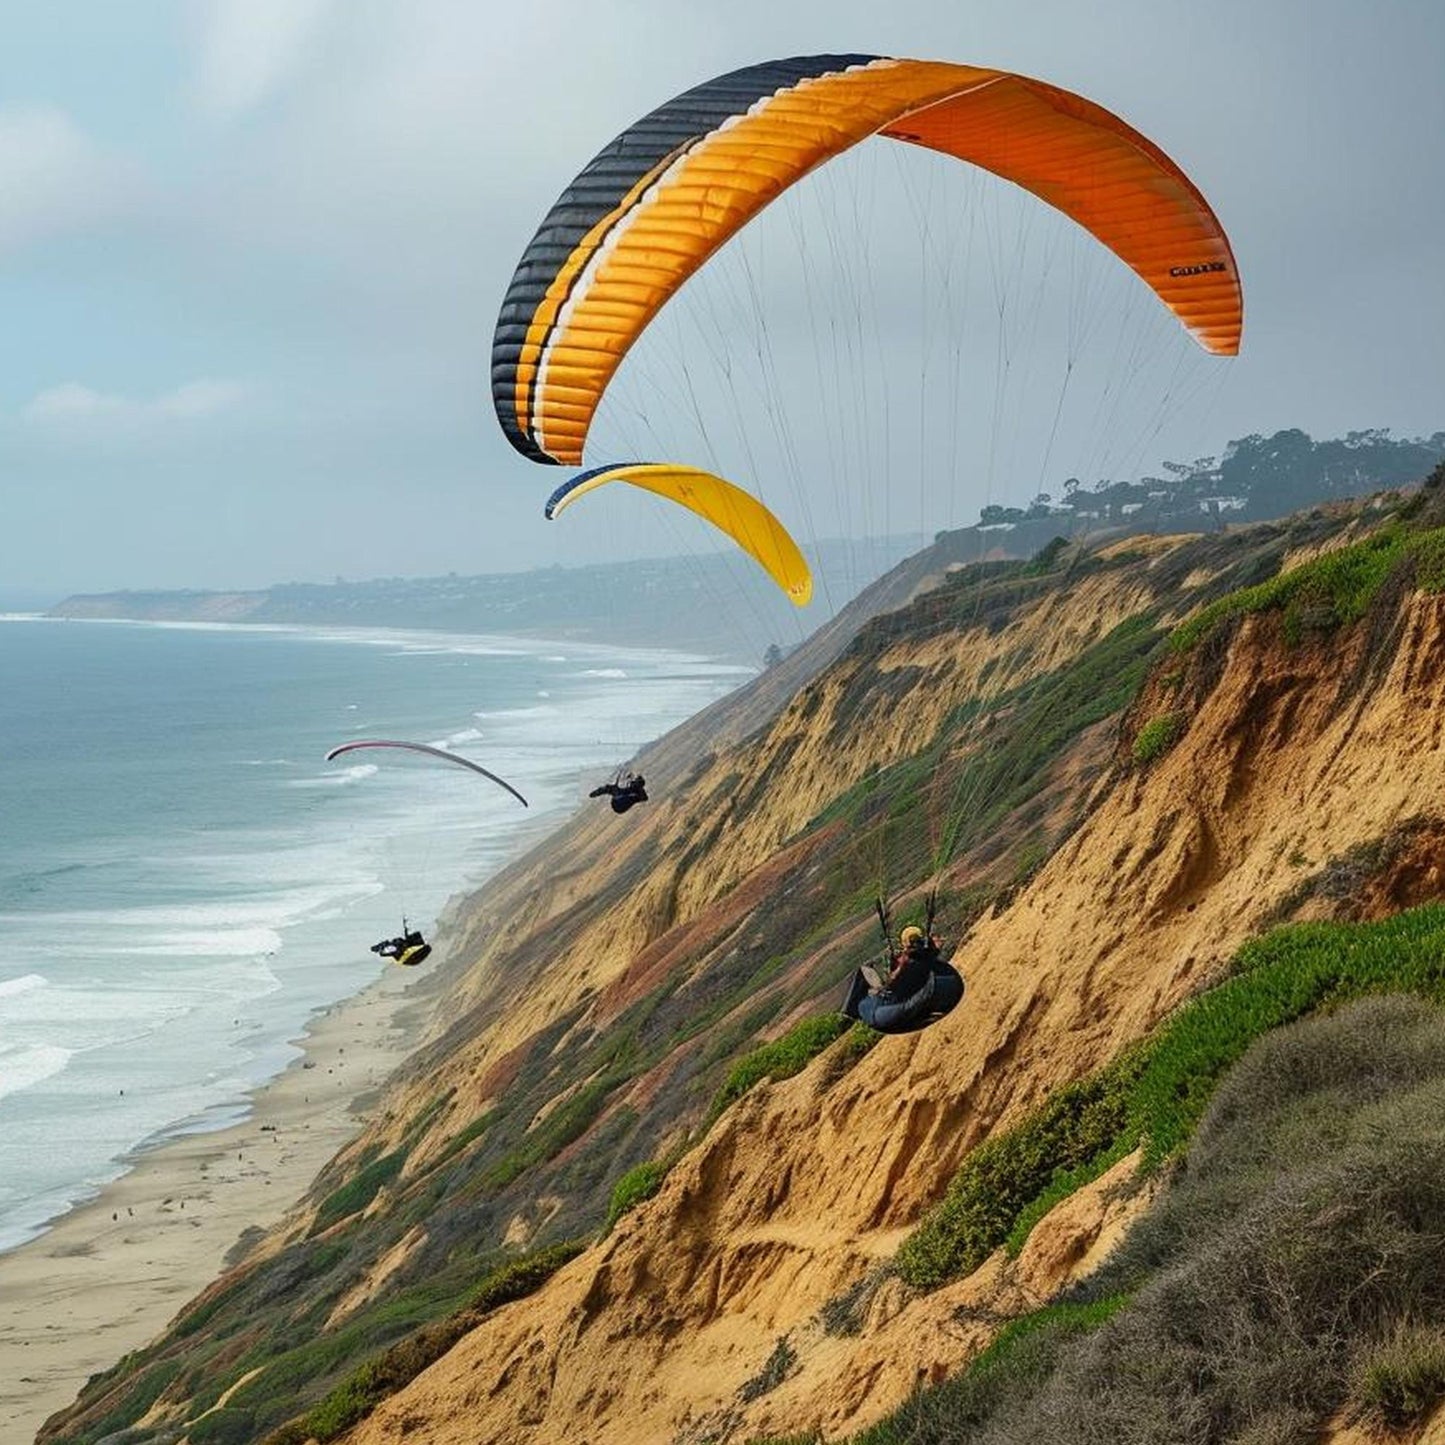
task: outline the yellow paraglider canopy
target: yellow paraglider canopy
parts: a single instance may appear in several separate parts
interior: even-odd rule
[[[806,606],[813,596],[811,572],[799,548],[777,517],[754,496],[714,474],[688,466],[656,462],[616,464],[585,471],[558,488],[546,505],[546,516],[551,520],[578,498],[611,482],[625,482],[680,504],[714,525],[757,561],[797,607]]]

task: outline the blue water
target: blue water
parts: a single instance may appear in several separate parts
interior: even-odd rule
[[[388,966],[366,951],[407,917],[430,931],[448,897],[494,872],[516,849],[520,824],[574,807],[598,774],[739,682],[740,669],[676,655],[514,639],[310,629],[92,623],[0,618],[0,1050],[0,1250],[16,1246],[121,1170],[127,1152],[169,1130],[221,1127],[242,1115],[245,1092],[282,1069],[309,1014],[355,992]],[[370,735],[441,744],[474,757],[529,797],[530,811],[480,776],[422,759],[364,752],[325,764],[328,747]]]

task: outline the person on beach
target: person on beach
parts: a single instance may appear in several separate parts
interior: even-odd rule
[[[644,779],[641,774],[629,773],[622,777],[599,786],[589,793],[590,798],[609,796],[611,809],[618,814],[626,813],[634,804],[648,801]]]

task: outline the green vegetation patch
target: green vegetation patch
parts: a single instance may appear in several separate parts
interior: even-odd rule
[[[189,1445],[247,1445],[254,1439],[255,1417],[253,1410],[224,1408],[212,1411],[187,1427],[186,1433]]]
[[[1141,728],[1134,739],[1131,752],[1135,763],[1141,766],[1148,766],[1169,751],[1184,733],[1186,726],[1186,720],[1182,713],[1169,712],[1152,719]]]
[[[303,1316],[291,1315],[274,1323],[261,1341],[217,1378],[209,1391],[197,1396],[198,1404],[209,1395],[211,1399],[259,1366],[261,1372],[237,1386],[227,1404],[255,1411],[258,1430],[271,1429],[308,1401],[314,1401],[341,1372],[354,1369],[358,1362],[464,1307],[479,1278],[474,1264],[465,1260],[453,1268],[441,1270],[421,1282],[366,1304],[337,1329],[323,1330],[321,1309]]]
[[[383,1187],[397,1177],[405,1163],[408,1152],[404,1149],[399,1149],[374,1160],[361,1169],[349,1180],[322,1200],[309,1232],[312,1237],[329,1228],[340,1220],[365,1209]]]
[[[477,1317],[534,1292],[564,1265],[583,1252],[588,1242],[573,1239],[530,1252],[493,1270],[478,1286],[468,1302],[467,1311]]]
[[[1169,645],[1180,653],[1191,649],[1217,626],[1234,617],[1267,611],[1282,611],[1285,640],[1297,644],[1308,632],[1327,632],[1362,618],[1396,567],[1408,561],[1415,587],[1430,593],[1445,591],[1445,528],[1413,533],[1394,523],[1359,543],[1318,557],[1258,585],[1237,591],[1211,603],[1172,632]]]
[[[149,1411],[165,1390],[181,1373],[182,1361],[161,1361],[145,1371],[128,1392],[99,1419],[76,1434],[59,1437],[68,1445],[93,1445],[130,1427]]]
[[[440,1152],[433,1167],[439,1167],[453,1158],[488,1131],[496,1117],[496,1110],[489,1110],[469,1123],[450,1139]]]
[[[951,712],[925,750],[863,777],[807,824],[810,832],[843,819],[853,831],[855,856],[870,859],[886,851],[895,875],[925,877],[938,871],[952,858],[995,833],[1002,821],[1037,795],[1047,783],[1050,768],[1084,730],[1125,708],[1134,699],[1163,636],[1152,613],[1126,619],[1059,669],[987,698],[973,697]],[[986,726],[995,728],[988,745],[959,758],[951,754],[961,742],[977,741]],[[869,868],[869,896],[877,891],[875,862]],[[907,856],[910,843],[916,846],[917,856]]]
[[[612,1191],[603,1233],[609,1233],[618,1221],[638,1205],[656,1194],[666,1176],[667,1166],[661,1161],[654,1160],[638,1164],[621,1176]]]
[[[1011,710],[1008,727],[988,746],[956,768],[941,773],[942,791],[933,790],[942,808],[941,837],[936,848],[935,868],[994,833],[1002,821],[1038,794],[1048,781],[1050,767],[1086,729],[1123,710],[1136,696],[1159,645],[1160,634],[1153,614],[1142,614],[1125,620],[1059,670],[1025,684],[1005,701]]]
[[[1403,1323],[1393,1333],[1364,1351],[1357,1365],[1352,1399],[1357,1417],[1385,1430],[1398,1431],[1418,1423],[1445,1397],[1445,1330],[1438,1325]]]
[[[1044,1105],[1016,1127],[983,1143],[969,1155],[940,1203],[931,1210],[901,1248],[894,1263],[901,1277],[916,1288],[928,1290],[972,1272],[1003,1242],[1024,1210],[1062,1173],[1073,1170],[1106,1153],[1122,1135],[1129,1121],[1129,1091],[1137,1076],[1132,1061],[1106,1070],[1055,1092]]]
[[[712,1100],[707,1117],[709,1125],[728,1107],[765,1079],[782,1080],[800,1073],[810,1061],[853,1026],[852,1021],[839,1014],[833,1013],[811,1017],[802,1021],[777,1040],[764,1044],[745,1055],[732,1069]]]
[[[631,1069],[605,1076],[585,1086],[553,1111],[513,1149],[485,1169],[478,1178],[483,1190],[498,1190],[511,1183],[529,1168],[552,1158],[585,1132],[596,1120],[608,1096],[632,1076]]]
[[[1068,539],[1062,536],[1055,536],[1021,567],[1021,575],[1031,577],[1045,575],[1053,570],[1060,557],[1070,545]]]
[[[1060,1200],[1142,1144],[1145,1169],[1153,1169],[1184,1147],[1224,1073],[1262,1034],[1323,1007],[1374,993],[1403,990],[1434,999],[1445,997],[1445,906],[1429,905],[1372,925],[1316,923],[1279,928],[1240,949],[1231,978],[1187,1004],[1148,1041],[1089,1078],[1061,1090],[1014,1128],[984,1143],[967,1158],[946,1193],[900,1250],[896,1263],[902,1277],[917,1288],[930,1289],[971,1272],[996,1248],[1007,1242],[1017,1251],[1035,1221]]]

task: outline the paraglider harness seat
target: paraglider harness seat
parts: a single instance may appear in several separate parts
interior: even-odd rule
[[[964,981],[952,964],[942,958],[933,932],[934,900],[930,896],[925,929],[918,943],[894,952],[885,903],[880,899],[876,905],[885,938],[886,956],[892,968],[887,981],[872,986],[871,970],[858,970],[853,977],[842,1010],[846,1016],[860,1020],[877,1031],[894,1035],[923,1029],[952,1011],[963,998]]]
[[[618,814],[626,813],[634,804],[648,801],[643,778],[640,774],[629,773],[624,776],[619,774],[616,778],[592,790],[588,796],[593,798],[609,796],[611,809]]]
[[[419,930],[409,930],[403,918],[403,931],[400,936],[379,942],[371,946],[370,951],[404,966],[414,966],[424,961],[430,954],[431,948]]]

